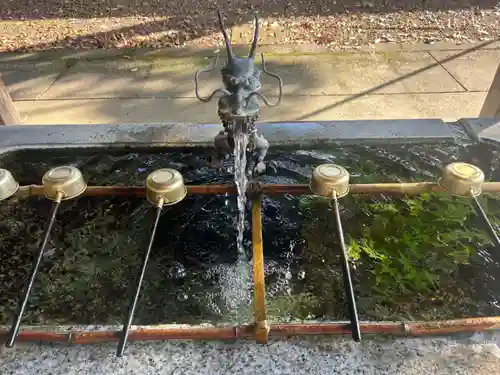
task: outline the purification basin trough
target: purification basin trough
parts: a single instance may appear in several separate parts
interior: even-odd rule
[[[483,310],[464,309],[457,316],[422,320],[414,315],[383,314],[384,309],[370,299],[370,292],[358,283],[365,279],[357,274],[367,266],[359,263],[359,256],[370,258],[378,267],[388,259],[384,254],[365,255],[350,235],[357,199],[391,207],[391,197],[403,200],[413,210],[415,202],[406,198],[424,196],[421,210],[425,211],[425,201],[432,207],[434,196],[449,196],[450,202],[458,202],[474,210],[474,233],[482,239],[481,250],[500,247],[500,241],[496,233],[496,212],[489,200],[486,207],[483,197],[493,197],[500,191],[498,146],[493,138],[486,143],[474,130],[496,125],[492,119],[469,119],[445,124],[441,120],[327,121],[327,122],[259,123],[258,128],[270,145],[266,160],[267,172],[249,183],[248,280],[253,296],[245,303],[251,314],[233,312],[242,307],[230,305],[239,298],[238,288],[245,289],[245,284],[234,284],[239,274],[234,272],[221,295],[218,284],[225,280],[219,271],[228,264],[234,264],[234,249],[228,248],[224,256],[218,250],[216,231],[224,227],[233,230],[231,215],[221,207],[219,214],[227,219],[210,222],[213,203],[231,202],[236,193],[232,175],[223,169],[212,168],[203,155],[209,155],[219,126],[210,124],[112,124],[112,125],[0,126],[0,167],[9,170],[2,175],[5,185],[0,206],[14,208],[1,211],[2,219],[15,214],[15,208],[32,202],[34,212],[44,214],[43,231],[28,232],[39,237],[25,247],[20,257],[30,256],[29,265],[14,259],[8,276],[3,274],[0,283],[9,284],[8,296],[18,292],[14,306],[6,298],[0,316],[10,314],[16,317],[13,324],[5,323],[0,334],[9,347],[16,341],[61,342],[71,344],[118,342],[122,354],[127,340],[208,339],[230,340],[247,338],[266,344],[270,337],[287,337],[296,335],[350,334],[358,342],[366,334],[423,335],[497,329],[500,317],[496,315],[496,295],[488,294],[487,281],[469,276],[483,286],[488,299]],[[137,263],[116,265],[117,269],[127,269],[127,279],[115,286],[129,292],[108,297],[119,305],[121,321],[92,321],[92,297],[66,297],[67,306],[54,308],[33,291],[45,283],[47,295],[58,295],[57,289],[51,292],[50,278],[57,277],[59,270],[47,275],[44,262],[52,263],[51,257],[70,262],[89,250],[76,240],[66,254],[64,247],[77,223],[84,225],[87,217],[96,220],[95,216],[84,214],[79,203],[91,206],[94,200],[119,199],[123,209],[150,212],[130,228],[140,228],[146,222],[141,248],[133,256]],[[335,255],[336,270],[319,301],[304,280],[313,277],[311,269],[323,272],[333,266],[320,255],[313,262],[305,255],[316,235],[298,241],[294,230],[302,230],[293,223],[293,218],[285,217],[288,207],[304,220],[298,206],[305,204],[310,208],[324,207],[324,221],[331,224],[333,243],[325,240],[317,247]],[[148,279],[148,257],[167,257],[171,263],[165,275],[172,277],[165,295],[141,302],[136,283],[146,280],[142,292],[164,281]],[[370,164],[375,179],[355,169],[365,164],[364,158],[378,157],[400,168],[402,175],[385,173],[385,165]],[[193,242],[217,249],[203,251],[204,265],[196,262],[189,252]],[[10,249],[14,239],[12,233],[20,233],[5,223],[1,237],[2,249]],[[417,281],[436,289],[444,276],[428,275],[427,280]],[[405,288],[405,293],[413,287],[406,277],[399,283],[394,275],[394,289]],[[425,171],[414,179],[414,165],[429,163],[431,172]],[[185,277],[193,266],[199,280],[188,285]],[[194,219],[183,212],[188,207],[208,219]],[[137,317],[140,323],[134,324],[134,311],[142,306],[149,312]],[[103,159],[118,163],[110,171],[99,165]],[[467,268],[470,262],[462,259],[458,251],[448,251]],[[87,315],[70,312],[81,304],[88,309]],[[380,316],[392,319],[377,320],[369,310],[376,305]],[[164,254],[175,248],[177,259],[185,259],[181,267],[171,254]],[[286,264],[278,276],[271,264]],[[65,312],[69,317],[78,315],[84,322],[68,319],[62,324]],[[157,273],[163,261],[152,260]],[[89,262],[87,274],[98,273]],[[296,295],[306,296],[307,302],[297,302]],[[104,217],[114,204],[102,207]],[[215,306],[208,314],[202,303]],[[405,241],[413,235],[411,229],[404,233]],[[150,307],[158,302],[162,307],[159,312]],[[47,310],[59,316],[53,323]],[[25,318],[40,324],[23,324]],[[359,233],[369,233],[369,223]],[[189,317],[179,313],[187,307]],[[200,227],[190,228],[190,219]],[[176,321],[161,321],[166,315]],[[124,160],[134,165],[129,171]],[[212,269],[209,262],[221,262]],[[225,298],[224,309],[217,304]],[[210,289],[200,289],[198,281]],[[280,233],[280,225],[289,229]],[[143,321],[154,321],[154,324],[141,324]],[[196,295],[197,303],[188,302]],[[140,236],[131,230],[130,237]],[[88,285],[98,291],[99,285]],[[164,253],[157,256],[159,246]],[[30,315],[35,308],[38,316]]]

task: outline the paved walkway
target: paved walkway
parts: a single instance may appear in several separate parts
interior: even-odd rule
[[[115,358],[116,344],[84,345],[69,347],[62,345],[25,345],[18,343],[14,349],[6,349],[0,345],[0,370],[2,374],[23,375],[47,374],[82,375],[141,375],[145,374],[152,375],[166,374],[171,375],[230,375],[234,374],[251,375],[324,375],[328,374],[359,375],[479,375],[500,373],[500,339],[498,334],[478,334],[450,337],[386,340],[366,339],[360,344],[352,342],[349,338],[316,337],[305,340],[293,339],[278,341],[273,340],[267,345],[259,345],[252,342],[199,342],[183,341],[130,343],[123,358]]]
[[[290,48],[282,46],[261,48],[266,54],[268,69],[281,75],[285,84],[285,98],[280,108],[264,108],[262,118],[267,121],[304,120],[439,118],[446,120],[455,120],[461,117],[474,117],[478,115],[500,60],[500,41],[466,45],[442,44],[415,46],[383,45],[370,51],[330,53],[308,46]],[[209,63],[213,51],[172,50],[168,51],[123,51],[53,52],[18,55],[0,54],[0,73],[9,89],[25,124],[39,124],[174,122],[218,122],[215,101],[207,104],[197,101],[194,95],[194,71]],[[218,68],[211,74],[207,73],[202,79],[202,91],[206,94],[220,86],[220,72]],[[273,79],[263,76],[264,92],[269,96],[277,94]]]

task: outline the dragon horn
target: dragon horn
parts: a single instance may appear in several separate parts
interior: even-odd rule
[[[258,17],[256,13],[254,13],[255,23],[255,28],[254,35],[250,51],[248,58],[253,58],[255,55],[256,50],[259,37],[259,22]]]
[[[233,53],[229,38],[227,33],[225,29],[220,9],[217,9],[217,12],[221,30],[225,41],[226,48],[228,60],[228,62],[232,61],[233,57]]]

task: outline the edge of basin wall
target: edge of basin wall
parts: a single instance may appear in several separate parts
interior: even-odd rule
[[[46,148],[107,148],[114,147],[155,148],[212,147],[215,136],[222,130],[221,124],[153,123],[135,124],[49,125],[21,125],[0,127],[0,153],[21,149]],[[330,145],[371,145],[437,143],[457,142],[457,137],[452,128],[452,123],[446,123],[439,119],[412,119],[408,120],[375,120],[278,122],[260,123],[256,126],[272,146],[309,147],[313,146],[318,147]],[[475,140],[467,130],[466,123],[459,122],[471,139]]]
[[[500,118],[500,64],[499,64],[496,72],[489,89],[479,116],[486,117],[491,117]]]
[[[500,119],[496,118],[465,118],[459,120],[459,123],[464,130],[470,138],[477,142],[500,143]]]

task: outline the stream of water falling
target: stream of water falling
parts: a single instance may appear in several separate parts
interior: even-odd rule
[[[245,255],[245,251],[243,242],[243,238],[245,222],[246,192],[248,181],[246,174],[246,166],[247,162],[246,157],[246,150],[248,142],[248,135],[238,127],[234,125],[234,154],[235,158],[234,163],[234,176],[238,194],[237,195],[237,205],[238,209],[237,224],[237,241],[238,259],[244,259]]]
[[[248,181],[246,174],[246,167],[247,161],[246,154],[246,150],[248,142],[248,136],[237,124],[233,124],[234,134],[233,132],[234,142],[234,178],[237,189],[237,205],[238,211],[236,221],[236,228],[237,234],[236,238],[237,252],[237,262],[231,270],[227,270],[228,274],[226,276],[230,283],[225,282],[226,298],[226,303],[231,309],[236,309],[249,301],[251,297],[250,291],[251,281],[250,264],[245,250],[244,239],[246,205],[246,192]]]

